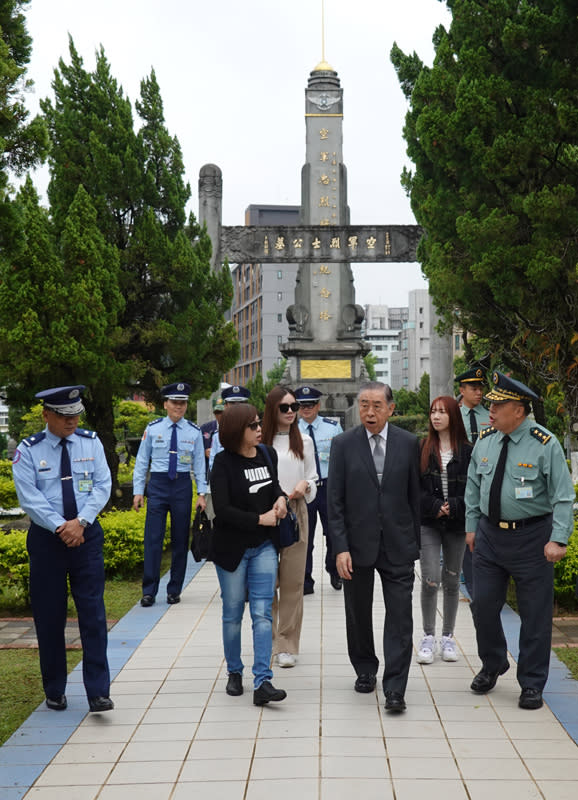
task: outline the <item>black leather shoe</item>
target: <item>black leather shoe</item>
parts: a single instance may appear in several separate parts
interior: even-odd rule
[[[46,705],[49,709],[57,711],[61,711],[67,709],[67,699],[64,694],[59,697],[54,698],[46,697]]]
[[[181,599],[180,594],[168,594],[167,597],[167,603],[172,605],[173,604],[179,604]]]
[[[406,711],[406,704],[403,695],[397,692],[391,691],[387,691],[385,694],[385,709],[390,712],[395,713],[400,713]]]
[[[149,607],[153,605],[155,603],[155,599],[152,595],[146,594],[144,595],[143,595],[140,601],[141,606],[145,607]]]
[[[114,709],[114,704],[110,697],[100,696],[97,696],[88,698],[89,708],[91,712],[100,712],[109,711]]]
[[[264,681],[254,692],[253,701],[254,705],[261,706],[273,701],[281,701],[286,698],[287,694],[284,690],[277,689],[272,685],[270,681]]]
[[[495,686],[498,678],[506,672],[509,668],[509,663],[506,663],[498,672],[492,673],[489,672],[483,668],[474,678],[470,687],[473,692],[477,694],[484,694],[492,690]]]
[[[336,591],[340,591],[342,588],[342,578],[337,575],[333,575],[333,573],[330,577],[330,581],[332,586]]]
[[[311,585],[306,585],[303,590],[303,594],[305,595],[309,595],[314,594],[314,587]]]
[[[542,692],[539,690],[531,688],[523,688],[519,698],[518,704],[520,708],[528,710],[533,710],[541,708],[543,705]]]
[[[238,673],[230,673],[228,679],[226,689],[226,693],[231,696],[239,696],[243,694],[242,674]]]
[[[356,692],[361,693],[370,693],[375,690],[376,682],[376,676],[373,674],[360,674],[356,679],[354,687]]]

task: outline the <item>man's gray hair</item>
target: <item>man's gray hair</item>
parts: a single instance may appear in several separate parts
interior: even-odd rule
[[[361,385],[357,399],[359,400],[362,393],[369,391],[382,391],[384,394],[386,402],[390,405],[393,401],[393,393],[391,388],[389,385],[379,381],[371,381]]]

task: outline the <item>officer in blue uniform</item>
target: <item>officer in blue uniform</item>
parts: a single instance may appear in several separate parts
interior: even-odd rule
[[[344,431],[338,421],[319,416],[321,392],[313,387],[303,386],[296,390],[295,395],[300,407],[299,427],[302,433],[308,434],[314,443],[317,472],[319,479],[317,483],[317,493],[315,499],[307,505],[309,532],[308,546],[304,584],[304,594],[312,594],[314,590],[314,580],[312,576],[314,540],[317,518],[319,514],[326,543],[325,568],[329,575],[332,587],[337,590],[342,590],[342,581],[337,572],[335,556],[331,549],[331,542],[328,532],[327,499],[327,483],[329,456],[332,438]]]
[[[67,610],[68,578],[77,611],[83,650],[83,679],[90,710],[96,712],[112,710],[114,705],[109,695],[110,677],[107,655],[107,626],[103,596],[104,590],[103,531],[96,517],[110,498],[111,476],[102,445],[95,433],[78,428],[79,415],[84,411],[82,392],[86,387],[80,385],[48,389],[35,395],[43,403],[44,431],[24,439],[14,453],[13,476],[20,504],[31,519],[27,542],[30,564],[30,594],[38,642],[41,671],[47,706],[53,710],[64,710],[67,706],[66,694],[67,670],[65,636]]]
[[[548,676],[551,644],[553,592],[553,565],[566,555],[566,545],[573,528],[574,488],[562,448],[553,434],[528,419],[531,401],[539,398],[525,385],[498,372],[493,373],[493,389],[485,396],[490,402],[490,427],[482,432],[473,450],[466,487],[466,539],[473,552],[474,597],[473,614],[482,668],[470,685],[473,692],[483,695],[494,687],[499,676],[508,669],[507,648],[500,613],[505,602],[509,578],[514,578],[521,623],[517,677],[521,690],[519,706],[524,709],[536,709],[542,706],[542,692]]]
[[[250,398],[250,391],[244,387],[239,385],[231,385],[222,390],[221,394],[221,398],[225,404],[241,402],[248,402]],[[219,441],[218,427],[212,438],[211,449],[209,457],[209,474],[212,467],[215,456],[224,449]]]
[[[167,512],[171,514],[171,564],[170,577],[167,587],[167,603],[173,604],[179,603],[187,563],[192,502],[191,468],[194,473],[198,493],[197,508],[205,509],[205,493],[207,488],[205,472],[205,458],[202,435],[198,426],[184,418],[191,390],[189,384],[180,382],[165,386],[161,391],[167,416],[152,421],[145,430],[137,453],[133,475],[133,508],[138,511],[144,504],[146,476],[150,465],[150,477],[147,488],[147,506],[144,539],[144,568],[141,605],[148,608],[154,604],[159,585],[162,551],[166,527]]]

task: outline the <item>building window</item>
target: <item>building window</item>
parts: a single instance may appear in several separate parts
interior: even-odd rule
[[[455,348],[456,350],[460,350],[461,348],[461,338],[459,334],[456,334],[455,337]]]
[[[282,270],[278,270],[277,273],[277,277],[278,279],[282,279],[283,277],[283,272]]]
[[[283,320],[283,315],[280,313],[279,312],[277,316],[277,320],[280,324]]]
[[[277,292],[277,297],[278,301],[282,301],[283,299],[283,293],[281,292]]]
[[[283,341],[283,336],[278,335],[277,340],[278,344],[281,344]]]

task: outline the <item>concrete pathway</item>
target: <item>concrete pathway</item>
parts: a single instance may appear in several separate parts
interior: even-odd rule
[[[519,710],[515,665],[518,617],[508,609],[504,613],[513,666],[488,696],[473,696],[468,687],[479,666],[468,602],[461,601],[456,632],[461,658],[456,664],[437,661],[427,666],[412,665],[407,693],[408,712],[392,717],[384,712],[382,691],[362,696],[353,691],[354,676],[346,655],[342,593],[335,592],[318,569],[315,595],[305,597],[305,616],[300,659],[295,669],[275,669],[274,684],[289,691],[287,701],[260,708],[252,706],[250,621],[247,613],[243,631],[246,659],[245,694],[237,699],[225,695],[226,671],[222,655],[219,591],[214,566],[190,564],[190,580],[180,605],[168,607],[162,602],[147,610],[137,606],[110,631],[110,659],[115,678],[111,692],[117,709],[107,714],[88,714],[79,668],[72,673],[68,687],[69,709],[61,714],[40,707],[0,750],[0,797],[4,800],[97,800],[343,800],[358,796],[368,800],[532,800],[575,800],[578,794],[578,684],[554,656],[545,707],[533,712]],[[414,593],[415,643],[421,638],[418,584]],[[382,626],[382,601],[376,592],[375,630]]]

